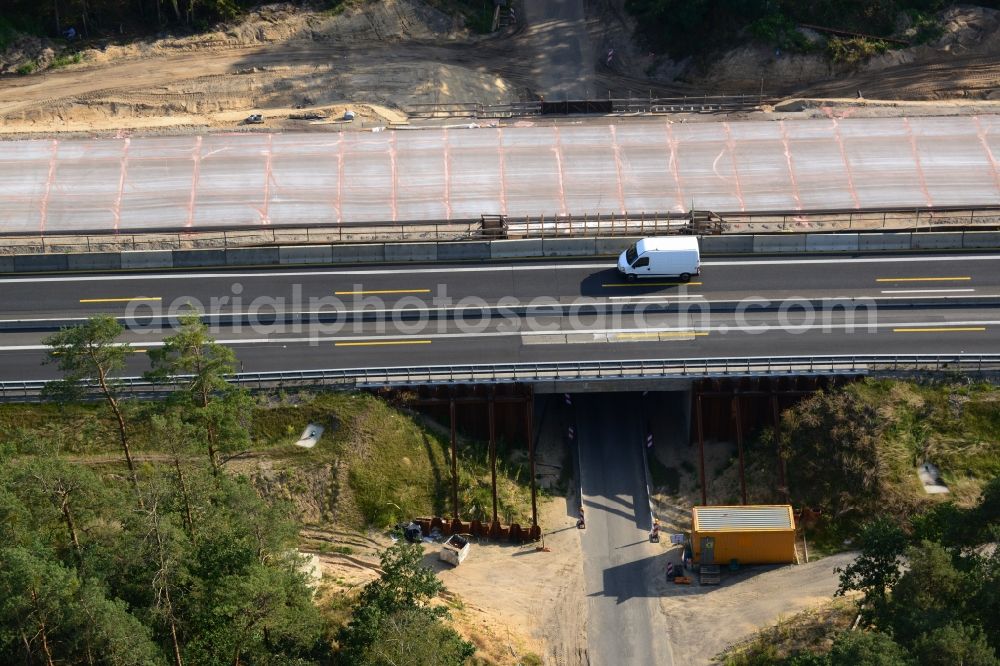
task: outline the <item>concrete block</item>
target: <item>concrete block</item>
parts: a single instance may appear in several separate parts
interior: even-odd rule
[[[791,234],[787,235],[754,235],[753,240],[753,253],[789,253],[804,252],[806,248],[806,238],[804,234]]]
[[[429,261],[437,261],[437,243],[387,243],[384,246],[385,262]]]
[[[859,239],[857,233],[836,233],[832,234],[806,234],[806,252],[857,252],[859,249]]]
[[[589,238],[568,238],[564,239],[543,239],[543,256],[550,257],[567,257],[594,256],[596,253],[596,244],[595,239]]]
[[[279,247],[279,263],[283,265],[310,264],[327,264],[332,263],[332,250],[330,245],[319,245],[317,246],[285,246]]]
[[[368,263],[381,262],[385,260],[384,244],[378,243],[374,244],[351,244],[335,245],[331,246],[332,260],[335,263]]]
[[[963,232],[914,232],[912,235],[913,249],[961,249],[963,246]]]
[[[608,238],[599,238],[595,239],[595,254],[599,256],[612,256],[617,257],[623,251],[642,238],[640,237],[610,237]]]
[[[280,263],[279,247],[267,247],[265,248],[235,248],[226,250],[226,265],[231,266],[253,266],[276,265]]]
[[[963,247],[968,248],[987,248],[991,249],[1000,248],[1000,232],[972,232],[968,231],[964,233],[963,243]]]
[[[225,249],[199,249],[197,250],[173,250],[173,264],[175,268],[206,267],[217,267],[226,265]]]
[[[66,271],[68,267],[68,255],[64,254],[40,254],[38,255],[18,255],[14,257],[14,272],[19,273],[43,272],[58,271]]]
[[[872,232],[872,233],[859,233],[859,250],[867,251],[907,250],[911,249],[911,233],[907,232]]]
[[[123,251],[121,254],[122,269],[130,269],[173,268],[173,250],[151,250],[149,251]]]
[[[491,259],[525,258],[528,257],[539,257],[543,256],[543,241],[540,239],[522,239],[518,240],[495,240],[490,242]]]
[[[717,236],[702,236],[699,240],[700,251],[704,254],[749,254],[754,252],[754,236],[748,234],[744,235]]]
[[[14,257],[11,255],[7,255],[5,256],[0,256],[0,273],[14,273]]]
[[[458,242],[442,242],[437,244],[437,257],[438,261],[483,260],[491,259],[491,246],[489,241],[460,241]]]
[[[68,270],[72,271],[93,270],[120,270],[122,262],[121,254],[117,252],[108,252],[104,253],[92,253],[68,254]]]

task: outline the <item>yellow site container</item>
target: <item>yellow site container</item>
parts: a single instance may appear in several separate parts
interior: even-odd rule
[[[692,548],[693,560],[697,563],[726,565],[734,558],[741,564],[771,564],[790,563],[795,561],[795,526],[791,505],[750,505],[746,506],[695,506],[692,510]]]

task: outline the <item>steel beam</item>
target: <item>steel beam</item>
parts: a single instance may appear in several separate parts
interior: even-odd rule
[[[456,404],[453,398],[450,402],[450,434],[451,456],[452,482],[452,497],[453,519],[459,520],[458,482],[457,457]]]
[[[744,505],[748,504],[747,495],[743,442],[742,428],[742,417],[740,409],[740,394],[732,394],[732,413],[735,424],[736,437],[738,450],[739,466],[739,475],[742,503]]]
[[[696,416],[698,439],[699,443],[700,463],[699,467],[700,471],[700,481],[702,505],[707,505],[707,495],[705,465],[704,442],[702,397],[699,394],[696,401],[696,408],[697,418]]]

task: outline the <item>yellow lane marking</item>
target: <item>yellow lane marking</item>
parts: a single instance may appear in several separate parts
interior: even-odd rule
[[[656,340],[664,338],[707,336],[709,332],[685,331],[666,331],[668,332],[648,333],[629,333],[609,334],[609,336],[613,336],[617,339],[644,340]]]
[[[335,291],[334,295],[343,295],[390,294],[407,294],[430,293],[431,289],[400,289],[396,290],[369,290],[347,291]]]
[[[398,345],[432,344],[432,340],[391,340],[387,341],[369,341],[347,342],[338,342],[334,343],[334,346],[375,346]]]
[[[950,281],[969,281],[973,278],[969,276],[959,276],[955,277],[906,277],[884,278],[877,278],[875,282],[920,282],[927,281],[931,282]]]
[[[133,297],[129,298],[113,298],[91,299],[81,299],[78,301],[82,304],[91,303],[109,303],[120,302],[143,301],[161,301],[162,297]]]
[[[147,353],[149,349],[141,349],[127,348],[125,353]],[[61,355],[63,352],[56,350],[50,352],[51,355]]]
[[[916,333],[939,332],[979,332],[986,331],[986,327],[938,327],[936,328],[894,328],[892,332],[899,333]]]
[[[680,286],[684,285],[693,286],[699,286],[703,284],[702,282],[647,282],[635,281],[637,282],[621,283],[605,283],[601,286],[606,288],[617,287],[636,287],[659,286]]]

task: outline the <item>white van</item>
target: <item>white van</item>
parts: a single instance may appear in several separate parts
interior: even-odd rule
[[[643,277],[677,277],[683,282],[689,281],[691,277],[700,275],[700,255],[697,237],[693,236],[646,237],[630,247],[619,255],[617,269],[630,281]]]

